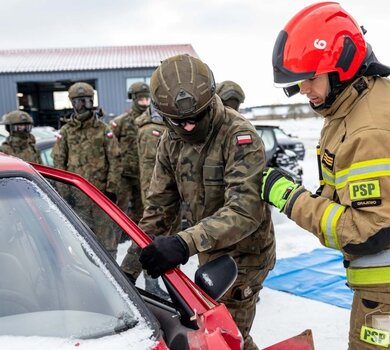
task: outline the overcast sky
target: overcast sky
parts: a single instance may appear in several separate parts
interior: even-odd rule
[[[274,42],[279,32],[293,15],[304,7],[314,2],[305,0],[114,0],[13,0],[1,2],[0,21],[0,49],[106,46],[156,44],[192,44],[201,59],[211,67],[217,81],[234,80],[242,86],[247,96],[244,106],[249,106],[279,103],[290,103],[307,101],[301,97],[286,98],[282,90],[273,87],[271,58]],[[385,64],[390,65],[390,42],[389,38],[390,12],[390,0],[343,0],[341,4],[357,21],[367,29],[366,40],[371,43],[378,59]]]

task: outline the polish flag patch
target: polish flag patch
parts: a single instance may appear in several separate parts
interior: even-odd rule
[[[246,134],[244,135],[238,135],[237,138],[237,143],[238,145],[247,144],[252,144],[253,140],[252,142],[252,136],[250,134]]]
[[[109,132],[105,135],[110,139],[114,138],[113,137],[113,133],[111,132]]]
[[[152,135],[159,137],[161,134],[158,130],[153,130],[152,133]]]
[[[111,125],[114,129],[115,128],[117,127],[117,124],[113,121],[112,120]]]

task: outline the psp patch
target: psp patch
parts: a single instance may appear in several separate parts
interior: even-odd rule
[[[252,136],[249,134],[245,134],[243,135],[239,135],[236,137],[238,146],[239,145],[247,144],[251,144],[253,143]]]
[[[349,185],[349,190],[352,208],[359,208],[373,206],[377,206],[381,205],[381,193],[380,184],[379,180],[372,180],[368,181],[364,181],[351,183]]]
[[[335,156],[335,155],[330,152],[326,149],[325,148],[324,154],[322,158],[322,162],[326,168],[332,171],[333,171]]]
[[[388,348],[390,343],[390,334],[389,332],[365,326],[361,326],[360,336],[360,340],[366,343],[368,343],[377,346]]]

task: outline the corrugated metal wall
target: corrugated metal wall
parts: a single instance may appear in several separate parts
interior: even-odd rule
[[[99,107],[102,107],[106,114],[112,113],[116,115],[123,113],[130,106],[127,101],[126,78],[150,77],[154,69],[127,69],[125,70],[112,70],[90,71],[57,72],[47,73],[0,74],[0,116],[7,112],[14,110],[18,108],[17,95],[17,83],[24,82],[40,82],[68,80],[73,81],[80,81],[92,79],[96,81],[96,87],[98,94]]]

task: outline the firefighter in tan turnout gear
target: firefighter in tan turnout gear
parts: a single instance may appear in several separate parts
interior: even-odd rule
[[[115,118],[110,122],[110,126],[119,142],[121,152],[122,170],[122,176],[120,190],[118,197],[118,205],[124,212],[128,213],[132,220],[137,223],[142,216],[143,210],[140,185],[139,164],[139,160],[137,146],[137,126],[134,120],[147,110],[150,105],[150,93],[149,86],[143,82],[135,82],[130,87],[128,91],[128,96],[132,101],[132,106],[130,111]],[[129,211],[129,202],[131,206]]]
[[[7,113],[3,118],[2,122],[9,133],[9,135],[0,147],[0,152],[20,158],[28,162],[42,163],[40,152],[35,145],[35,137],[31,133],[33,122],[32,117],[26,112],[17,110]]]
[[[117,139],[108,126],[98,119],[93,108],[93,101],[94,91],[91,85],[83,82],[78,82],[69,87],[68,94],[74,108],[74,112],[60,130],[60,134],[52,152],[54,163],[54,167],[76,173],[84,177],[115,202],[120,184],[121,165],[119,148]],[[87,223],[105,248],[116,258],[118,239],[117,234],[101,210],[96,207],[92,207],[90,202],[78,191],[61,187],[63,195]]]
[[[307,96],[313,109],[324,117],[324,124],[321,134],[318,152],[320,175],[320,187],[315,195],[294,183],[277,169],[269,169],[265,171],[262,183],[262,198],[277,207],[300,226],[316,235],[324,246],[339,250],[343,253],[348,285],[354,292],[350,322],[349,349],[354,350],[388,348],[390,331],[390,154],[389,142],[390,134],[390,80],[384,77],[390,74],[390,68],[378,62],[370,46],[364,39],[364,29],[337,3],[328,2],[311,5],[297,14],[280,33],[274,46],[273,59],[274,81],[290,96],[298,92]]]
[[[152,101],[157,110],[164,118],[169,130],[163,134],[158,148],[156,162],[147,199],[147,206],[139,226],[147,233],[156,236],[153,242],[141,252],[140,260],[144,268],[154,277],[160,276],[168,269],[187,262],[190,256],[197,254],[201,265],[222,255],[229,254],[235,259],[239,269],[238,277],[234,284],[221,299],[231,312],[245,340],[245,349],[257,349],[249,333],[255,316],[256,299],[264,280],[275,261],[275,244],[269,206],[259,198],[261,177],[265,164],[264,145],[251,124],[233,109],[224,107],[220,99],[215,93],[216,88],[212,72],[207,65],[198,59],[188,55],[177,55],[164,60],[152,75],[150,84]],[[185,215],[190,227],[179,231],[172,227],[180,213],[180,202],[184,203]]]

